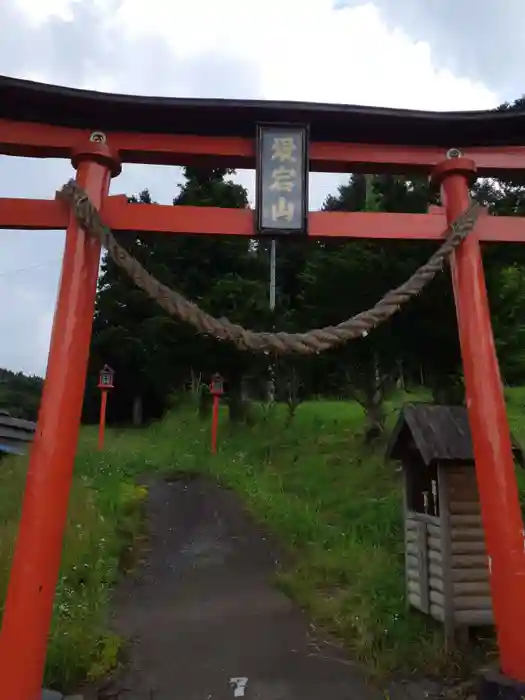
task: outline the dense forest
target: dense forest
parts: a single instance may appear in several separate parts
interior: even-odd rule
[[[231,420],[243,420],[248,399],[264,401],[268,399],[270,376],[275,377],[276,399],[288,403],[291,413],[303,399],[321,396],[356,399],[364,406],[374,432],[383,430],[382,400],[397,387],[415,390],[422,385],[431,390],[436,402],[463,402],[462,374],[451,282],[447,269],[398,314],[365,337],[314,357],[270,357],[239,351],[230,345],[195,333],[192,328],[170,317],[133,284],[108,256],[104,257],[99,281],[84,413],[86,423],[98,420],[99,395],[96,387],[99,369],[107,362],[115,371],[116,388],[109,403],[110,422],[139,424],[160,417],[183,392],[194,391],[207,401],[206,387],[212,373],[219,371],[225,379]],[[405,281],[430,255],[436,246],[427,242],[342,240],[278,239],[277,252],[276,308],[269,310],[269,240],[265,239],[126,233],[116,237],[158,280],[177,290],[209,312],[256,330],[302,331],[340,322],[373,305],[390,289]],[[496,342],[504,380],[508,385],[525,384],[525,246],[492,244],[483,250]],[[426,181],[391,175],[350,175],[347,183],[325,201],[323,209],[347,211],[425,212],[430,204],[439,202],[439,195]],[[247,190],[230,179],[234,171],[185,168],[185,180],[172,202],[176,205],[247,207]],[[525,183],[479,180],[471,194],[495,215],[525,215]],[[35,417],[40,380],[4,372],[0,377],[0,406],[26,417]],[[151,203],[150,193],[146,189],[130,202]],[[524,108],[523,99],[498,109]]]

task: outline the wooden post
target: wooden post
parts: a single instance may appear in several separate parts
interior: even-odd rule
[[[215,454],[217,450],[217,434],[218,430],[219,408],[220,397],[223,393],[223,379],[220,374],[215,373],[212,378],[210,385],[210,392],[213,397],[212,417],[211,434],[211,453]]]
[[[11,700],[36,700],[40,697],[55,590],[59,573],[63,538],[67,517],[68,503],[81,416],[100,256],[100,243],[82,230],[72,215],[67,230],[59,291],[53,325],[47,370],[36,433],[31,452],[21,519],[11,572],[0,638],[0,675],[2,686],[2,696]],[[109,190],[110,178],[120,171],[118,163],[105,144],[105,138],[99,134],[74,153],[73,164],[77,169],[77,179],[96,207],[100,207]]]
[[[100,414],[99,427],[98,444],[98,448],[100,451],[103,450],[104,445],[105,429],[106,417],[107,405],[108,389],[101,389],[101,401]]]
[[[108,391],[114,388],[113,380],[114,376],[114,371],[106,363],[99,374],[99,380],[98,387],[101,391],[101,402],[99,424],[98,447],[100,452],[104,446],[105,430],[107,408]]]
[[[479,241],[474,231],[452,255],[452,276],[465,381],[468,414],[472,436],[483,523],[489,563],[490,580],[494,614],[497,630],[502,672],[514,680],[525,681],[525,645],[522,640],[525,627],[525,569],[524,534],[514,466],[510,434],[503,391],[494,343]],[[452,221],[470,205],[469,180],[475,173],[474,162],[462,156],[444,160],[435,170],[434,177],[441,185],[448,221]]]
[[[214,393],[213,398],[212,416],[211,433],[211,453],[216,455],[217,447],[218,420],[219,416],[219,395]]]

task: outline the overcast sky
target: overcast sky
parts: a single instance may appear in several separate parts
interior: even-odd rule
[[[139,0],[0,0],[0,74],[81,88],[149,95],[297,100],[440,110],[485,109],[521,95],[525,63],[525,5],[522,0],[500,0],[497,4],[473,0],[381,0],[365,3],[354,0]],[[0,231],[0,367],[44,375],[64,237],[63,232]],[[0,159],[0,196],[49,198],[74,172],[67,161],[16,159],[5,156]],[[112,193],[132,194],[148,186],[156,200],[168,204],[176,192],[179,173],[175,168],[127,165],[112,185]],[[334,191],[341,177],[320,174],[311,179],[311,208],[318,208],[328,192]],[[237,178],[253,191],[253,173],[243,172]]]

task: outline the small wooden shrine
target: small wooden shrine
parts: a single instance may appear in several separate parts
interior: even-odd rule
[[[403,408],[388,444],[387,458],[401,461],[403,470],[406,582],[407,604],[444,623],[447,640],[452,641],[458,628],[476,627],[493,624],[493,619],[488,564],[482,523],[471,436],[466,408],[459,406],[441,406],[426,404],[409,404]],[[513,438],[514,457],[523,465],[523,452]]]

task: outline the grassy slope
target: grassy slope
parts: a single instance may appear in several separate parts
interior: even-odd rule
[[[134,485],[139,474],[204,471],[240,493],[249,509],[282,543],[290,555],[278,576],[278,583],[322,624],[343,639],[356,656],[378,672],[411,669],[439,672],[450,665],[443,652],[440,628],[419,615],[406,613],[404,599],[403,544],[398,473],[393,465],[384,463],[382,446],[365,450],[360,439],[363,423],[362,412],[356,404],[319,402],[302,405],[291,428],[284,428],[284,415],[278,410],[251,428],[241,428],[233,432],[221,426],[219,454],[212,459],[208,451],[209,427],[199,422],[190,408],[176,412],[163,422],[143,431],[111,431],[103,457],[94,452],[95,435],[93,430],[84,430],[77,462],[69,521],[48,657],[47,683],[68,690],[86,675],[102,675],[115,661],[120,642],[105,631],[110,590],[122,565],[121,549],[141,532],[140,504],[145,492]],[[24,478],[24,461],[7,459],[0,466],[0,601],[3,597]],[[509,410],[512,426],[525,443],[525,392],[515,390],[509,394]]]
[[[107,614],[111,591],[119,570],[123,551],[128,543],[137,539],[142,529],[139,504],[146,494],[143,489],[137,488],[131,478],[118,482],[114,468],[100,463],[100,457],[88,447],[82,447],[78,458],[71,496],[67,528],[63,551],[61,573],[57,589],[52,629],[48,649],[46,680],[47,685],[71,691],[79,681],[90,675],[102,675],[115,665],[121,641],[107,631]],[[0,461],[0,602],[4,600],[7,585],[9,565],[16,533],[25,478],[26,464],[24,459],[10,458]]]

